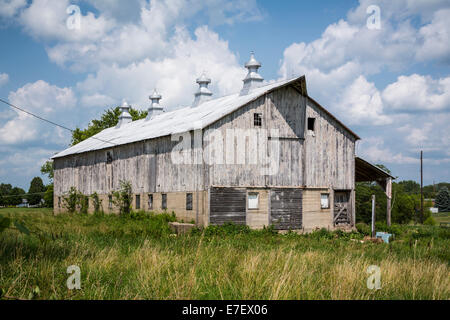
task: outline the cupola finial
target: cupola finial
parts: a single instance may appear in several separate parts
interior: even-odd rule
[[[245,95],[249,93],[249,91],[260,86],[264,80],[262,76],[258,73],[258,69],[261,67],[261,63],[256,60],[254,56],[254,52],[252,51],[251,50],[251,55],[249,61],[244,66],[248,69],[248,73],[246,77],[243,81],[244,83],[243,87],[241,91],[241,95]]]
[[[151,104],[149,108],[148,109],[148,114],[146,119],[148,120],[154,117],[155,116],[160,114],[164,112],[164,107],[159,104],[159,102],[162,98],[162,96],[158,93],[156,88],[155,87],[153,94],[148,98],[151,100]]]
[[[119,117],[118,127],[122,126],[124,124],[132,122],[132,118],[129,112],[130,108],[130,107],[126,101],[124,100],[121,107],[121,114]]]
[[[199,87],[196,93],[195,94],[195,98],[192,106],[195,107],[206,101],[210,100],[212,93],[208,88],[208,86],[211,82],[211,79],[206,76],[205,71],[202,74],[196,81],[199,85]]]

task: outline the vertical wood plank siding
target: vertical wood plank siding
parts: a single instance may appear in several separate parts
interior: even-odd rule
[[[334,189],[349,190],[354,189],[354,171],[355,163],[354,159],[355,149],[355,138],[349,133],[339,124],[316,105],[313,101],[309,100],[306,109],[306,113],[307,117],[316,118],[314,136],[307,134],[305,139],[306,157],[305,161],[306,171],[305,184],[309,187],[320,187],[329,186]]]
[[[215,130],[219,130],[222,137],[222,143],[224,147],[227,142],[227,129],[261,129],[266,130],[275,129],[279,130],[280,159],[278,173],[274,175],[267,175],[261,174],[261,164],[250,164],[249,157],[259,151],[249,147],[249,143],[247,141],[246,164],[227,164],[225,151],[223,155],[222,164],[215,164],[207,165],[205,170],[207,171],[205,186],[263,186],[267,185],[282,186],[303,186],[303,168],[302,161],[305,114],[305,100],[293,87],[285,87],[263,96],[209,126],[205,132],[205,141],[209,141],[209,136]],[[262,127],[254,128],[253,113],[262,113]],[[262,141],[261,136],[258,136],[258,146],[271,143],[267,140]],[[233,149],[236,160],[237,150],[237,143],[235,139]]]

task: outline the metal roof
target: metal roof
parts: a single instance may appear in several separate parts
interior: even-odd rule
[[[395,179],[395,177],[380,168],[365,160],[359,157],[355,157],[355,182],[376,181],[383,179],[390,178]]]
[[[156,115],[150,119],[143,119],[130,122],[118,127],[114,127],[108,128],[93,136],[81,142],[58,153],[51,158],[53,159],[75,154],[79,154],[91,151],[104,149],[112,147],[169,135],[182,133],[190,131],[204,128],[252,101],[276,89],[292,84],[298,89],[306,91],[305,76],[302,76],[273,83],[257,88],[251,90],[248,94],[244,95],[237,93],[207,101],[195,107],[185,107],[172,111],[163,113]]]

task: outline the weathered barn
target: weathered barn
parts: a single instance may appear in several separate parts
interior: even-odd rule
[[[228,96],[212,99],[208,86],[210,79],[203,75],[197,81],[199,89],[191,106],[168,112],[158,103],[161,97],[156,91],[149,97],[152,101],[147,119],[132,121],[125,103],[118,126],[109,128],[90,138],[55,155],[54,160],[54,180],[55,212],[65,211],[61,198],[73,186],[85,195],[100,194],[105,212],[118,212],[113,204],[111,193],[119,188],[120,181],[131,181],[133,197],[133,209],[175,212],[178,218],[188,222],[193,220],[200,226],[230,222],[249,225],[254,228],[272,225],[277,229],[302,229],[352,227],[355,222],[355,180],[377,180],[384,183],[389,198],[391,176],[364,161],[355,160],[355,142],[360,138],[308,95],[304,76],[265,85],[258,71],[260,64],[252,57],[246,65],[248,73],[241,91]]]

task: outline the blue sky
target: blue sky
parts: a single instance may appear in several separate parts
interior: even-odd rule
[[[268,81],[305,74],[310,95],[361,136],[362,140],[357,144],[357,154],[372,162],[385,164],[400,179],[419,180],[419,150],[424,149],[425,184],[450,180],[450,1],[430,0],[291,1],[238,1],[214,0],[206,2],[198,0],[154,1],[138,0],[70,0],[0,0],[0,97],[47,118],[72,128],[83,127],[106,108],[121,104],[122,98],[143,109],[148,107],[148,96],[156,86],[163,96],[162,104],[169,110],[191,103],[196,86],[195,79],[204,69],[212,79],[211,89],[217,96],[239,91],[245,72],[244,65],[252,49],[263,66],[259,72]],[[0,182],[13,184],[27,189],[32,178],[39,175],[40,165],[54,153],[65,148],[71,142],[69,133],[0,105]],[[69,28],[67,8],[71,5],[79,6],[81,15],[79,28]],[[367,19],[373,14],[366,11],[373,4],[380,9],[380,28],[368,28]]]

